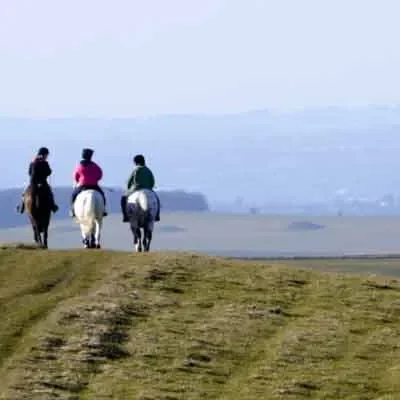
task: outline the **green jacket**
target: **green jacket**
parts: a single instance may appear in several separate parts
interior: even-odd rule
[[[155,185],[155,181],[154,176],[151,170],[146,166],[137,166],[133,171],[128,180],[127,187],[127,194],[128,196],[137,190],[146,189],[154,190],[153,189]]]

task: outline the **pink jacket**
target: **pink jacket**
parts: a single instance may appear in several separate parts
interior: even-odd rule
[[[76,168],[74,174],[74,179],[78,186],[87,186],[85,185],[91,186],[98,185],[98,182],[102,179],[103,173],[101,168],[94,162],[90,162],[89,164],[84,164],[80,163]]]

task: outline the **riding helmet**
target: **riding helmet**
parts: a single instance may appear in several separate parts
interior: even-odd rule
[[[44,157],[48,155],[49,155],[49,151],[48,148],[44,147],[41,147],[38,151],[37,155],[40,156]]]
[[[82,159],[85,160],[90,161],[94,153],[94,150],[87,148],[86,148],[82,150]]]
[[[140,155],[136,155],[133,160],[136,165],[144,166],[145,164],[145,159],[143,155],[139,154]]]

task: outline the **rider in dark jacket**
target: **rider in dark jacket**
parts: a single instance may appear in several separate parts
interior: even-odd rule
[[[49,155],[49,150],[45,147],[41,147],[36,156],[29,166],[28,172],[30,179],[30,187],[33,192],[40,186],[46,190],[48,194],[50,201],[52,205],[52,210],[54,213],[58,211],[58,207],[55,202],[53,193],[50,186],[47,181],[47,179],[52,173],[52,171],[47,160]],[[24,192],[21,203],[18,207],[18,211],[22,214],[24,211]]]

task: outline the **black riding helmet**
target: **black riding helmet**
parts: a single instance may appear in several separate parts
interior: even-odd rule
[[[94,153],[94,150],[87,148],[86,148],[82,150],[82,159],[86,161],[91,161],[92,157]]]
[[[143,155],[139,154],[140,155],[136,155],[133,159],[133,160],[136,165],[143,166],[145,165],[145,159]]]
[[[37,155],[40,156],[44,157],[49,155],[49,151],[48,148],[44,147],[42,147],[38,150]]]

